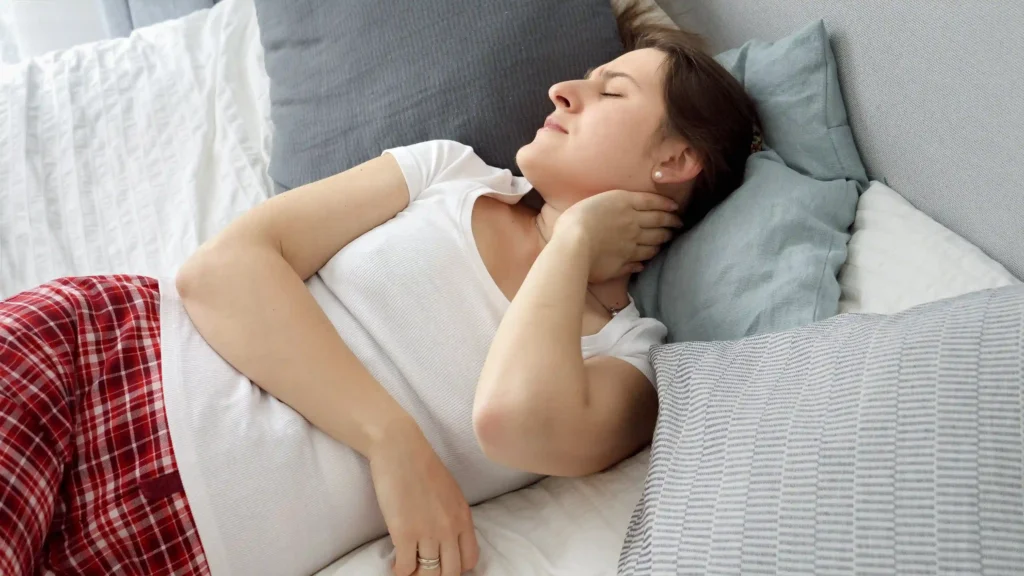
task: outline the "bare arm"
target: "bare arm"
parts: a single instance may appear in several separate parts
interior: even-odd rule
[[[502,321],[485,362],[474,403],[474,428],[481,446],[490,458],[513,467],[553,475],[576,476],[597,472],[621,460],[651,440],[657,413],[657,398],[653,386],[637,368],[619,358],[597,357],[583,361],[581,346],[582,319],[588,280],[603,281],[621,276],[634,269],[637,263],[651,258],[681,222],[673,212],[679,207],[673,202],[655,194],[609,191],[578,202],[558,218],[552,239],[537,258]]]
[[[392,425],[407,425],[410,418],[358,361],[332,326],[303,283],[346,244],[389,219],[407,205],[409,196],[403,176],[394,158],[387,154],[343,173],[279,195],[247,212],[203,246],[181,267],[175,283],[190,318],[203,338],[228,362],[262,388],[293,408],[321,430],[365,455]]]
[[[354,356],[303,283],[349,242],[395,216],[409,203],[409,192],[399,165],[391,155],[385,155],[346,172],[280,195],[251,210],[198,250],[180,270],[176,285],[188,314],[204,339],[228,362],[262,388],[297,411],[313,425],[368,458],[377,500],[396,549],[395,575],[410,576],[415,569],[418,548],[428,557],[441,557],[447,573],[473,569],[479,553],[469,508],[459,487],[413,420]]]
[[[474,426],[480,443],[487,456],[506,465],[549,475],[579,476],[597,472],[625,458],[650,441],[657,412],[657,399],[654,389],[643,373],[627,362],[613,357],[596,357],[583,361],[581,346],[581,325],[589,270],[586,259],[580,255],[581,245],[569,236],[555,237],[537,259],[502,321],[479,381],[474,410]]]

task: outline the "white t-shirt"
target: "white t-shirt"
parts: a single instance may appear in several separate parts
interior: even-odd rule
[[[414,417],[472,505],[531,483],[539,477],[488,461],[477,444],[472,427],[472,409],[476,384],[490,345],[509,303],[488,273],[472,237],[471,216],[475,200],[486,193],[512,204],[532,188],[526,180],[487,165],[468,147],[451,141],[435,141],[387,151],[398,161],[410,190],[410,205],[394,218],[343,247],[306,285],[349,347],[381,385]],[[208,346],[192,325],[169,278],[160,281],[163,385],[169,427],[181,477],[213,575],[287,575],[312,573],[362,543],[386,533],[364,457],[315,428],[294,410],[253,384]],[[582,339],[583,356],[610,355],[626,360],[653,378],[647,355],[649,347],[662,341],[667,331],[659,321],[641,318],[632,303],[598,333]]]

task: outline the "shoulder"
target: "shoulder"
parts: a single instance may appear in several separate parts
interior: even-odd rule
[[[487,173],[496,169],[487,165],[475,152],[472,147],[452,140],[432,140],[401,147],[388,149],[383,152],[394,156],[405,171],[419,172],[431,182],[446,177],[450,179],[468,175]]]
[[[415,199],[431,187],[449,182],[462,181],[476,182],[500,193],[516,193],[528,191],[529,187],[525,180],[514,176],[510,170],[491,166],[478,156],[472,147],[452,140],[432,140],[403,147],[388,149],[383,152],[392,155],[397,161],[405,177],[410,190],[411,199]]]

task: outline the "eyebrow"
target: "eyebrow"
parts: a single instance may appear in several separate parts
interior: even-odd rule
[[[606,70],[602,70],[600,74],[601,77],[609,80],[618,77],[626,78],[639,88],[640,86],[636,79],[625,73]],[[589,80],[595,68],[592,68],[588,70],[584,76],[584,80]]]

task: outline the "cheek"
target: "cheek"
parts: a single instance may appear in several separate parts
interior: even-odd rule
[[[635,114],[622,113],[618,114],[609,113],[593,117],[588,119],[587,128],[588,136],[608,142],[629,142],[635,140],[640,131],[644,129],[644,123],[642,118],[638,118]]]
[[[647,149],[653,129],[648,126],[649,122],[646,118],[635,114],[620,113],[592,117],[580,132],[578,142],[581,153],[587,157],[595,168],[604,168],[606,173],[611,169],[620,174],[642,163],[647,155]]]

